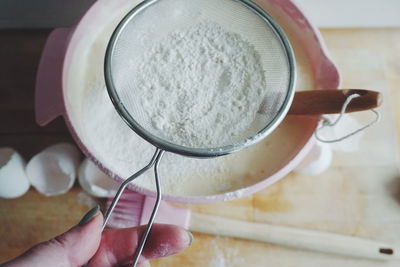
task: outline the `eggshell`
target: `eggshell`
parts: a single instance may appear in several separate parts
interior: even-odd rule
[[[61,143],[49,147],[34,156],[28,163],[26,170],[28,177],[32,184],[37,190],[39,192],[47,196],[53,196],[65,193],[72,187],[75,181],[80,157],[80,154],[78,150],[74,145],[66,143]]]
[[[94,196],[99,197],[110,197],[114,196],[119,186],[117,182],[107,175],[100,170],[93,162],[86,158],[81,164],[79,172],[79,176],[78,180],[83,189],[88,193]]]
[[[25,194],[28,190],[30,186],[30,183],[26,175],[25,170],[26,162],[18,152],[11,148],[0,148],[0,198],[16,198],[21,196]]]

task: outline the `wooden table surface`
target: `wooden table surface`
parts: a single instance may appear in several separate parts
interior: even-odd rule
[[[47,146],[62,141],[73,141],[61,119],[56,120],[46,127],[36,126],[34,119],[34,90],[36,70],[42,48],[50,30],[25,31],[27,30],[0,31],[0,147],[14,147],[27,159]],[[79,186],[75,186],[69,193],[55,197],[44,197],[32,189],[21,198],[9,200],[0,199],[0,262],[13,258],[31,246],[66,230],[75,224],[96,200],[83,193]],[[368,86],[367,82],[384,79],[387,83],[388,92],[391,97],[387,100],[392,106],[397,128],[400,129],[400,107],[397,103],[400,99],[400,29],[339,29],[337,30],[323,30],[322,33],[333,56],[342,71],[344,87],[357,87]],[[245,264],[249,266],[265,266],[257,264],[259,258],[273,250],[278,256],[282,249],[276,246],[227,238],[221,238],[195,233],[195,243],[182,254],[162,260],[153,261],[153,266],[241,266]],[[291,173],[285,179],[253,196],[229,202],[205,205],[193,205],[192,208],[200,212],[211,213],[220,213],[227,216],[250,220],[254,219],[254,210],[261,210],[266,214],[272,215],[278,212],[289,211],[292,205],[282,194],[297,176]],[[375,55],[375,60],[379,60],[379,68],[384,68],[384,71],[372,71],[377,66],[370,62],[370,66],[364,66],[361,71],[355,61],[362,61],[362,50]],[[348,60],[347,47],[361,52],[357,60]],[[356,235],[368,233],[356,228],[349,230],[335,229],[339,232]],[[313,261],[320,262],[317,254],[309,254],[304,259],[313,267]],[[330,229],[327,222],[326,227],[309,224],[310,228]],[[273,266],[298,266],[277,262]],[[373,266],[359,261],[355,266]],[[360,201],[353,205],[363,205]],[[239,256],[245,252],[247,256]],[[383,72],[386,77],[381,77]],[[397,130],[397,138],[400,132]],[[361,83],[356,82],[361,79]]]

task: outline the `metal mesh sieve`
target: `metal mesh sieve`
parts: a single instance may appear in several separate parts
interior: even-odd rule
[[[157,167],[164,151],[168,151],[188,156],[203,157],[213,157],[228,154],[239,150],[258,142],[270,133],[282,121],[288,110],[294,94],[295,72],[294,54],[286,36],[280,28],[267,13],[252,2],[247,0],[148,0],[142,2],[127,14],[119,24],[112,35],[107,48],[105,60],[105,79],[108,92],[117,111],[127,124],[138,134],[157,147],[154,155],[149,164],[123,182],[105,215],[104,226],[107,222],[124,190],[129,183],[154,166],[157,195],[156,203],[135,255],[133,266],[137,264],[158,209],[161,198],[161,189],[159,184]],[[139,96],[141,88],[135,84],[135,73],[144,53],[155,43],[162,42],[164,38],[174,32],[186,29],[196,24],[210,21],[220,25],[226,30],[237,34],[253,46],[260,56],[260,61],[265,75],[266,85],[259,100],[259,107],[250,126],[227,141],[215,140],[218,145],[210,147],[198,147],[179,144],[156,131],[152,125],[152,118],[148,116]]]
[[[264,11],[250,1],[218,0],[154,0],[143,2],[129,13],[118,26],[112,36],[107,49],[105,64],[105,73],[107,88],[117,110],[131,128],[145,139],[161,149],[189,156],[206,157],[218,156],[234,152],[258,142],[273,130],[283,118],[290,104],[294,92],[293,88],[295,77],[293,52],[283,32]],[[151,119],[146,114],[139,96],[141,88],[135,85],[135,68],[142,59],[141,57],[153,43],[162,41],[166,36],[178,30],[182,30],[205,21],[213,21],[220,25],[228,31],[239,34],[243,39],[252,44],[260,56],[262,67],[265,73],[266,81],[266,86],[263,90],[263,100],[258,113],[254,115],[254,120],[249,129],[237,135],[227,142],[215,142],[222,145],[214,147],[192,147],[179,144],[161,135],[153,128]]]

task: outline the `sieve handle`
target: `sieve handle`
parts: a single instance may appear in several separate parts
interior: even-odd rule
[[[44,47],[39,64],[36,80],[35,91],[35,118],[37,123],[42,126],[47,124],[59,116],[65,114],[65,109],[63,97],[62,84],[63,67],[67,46],[73,29],[69,28],[60,28],[52,31],[49,36]]]
[[[360,96],[352,100],[347,107],[346,113],[348,113],[373,109],[379,106],[382,101],[381,93],[374,91],[359,89],[345,89],[341,90],[320,90],[300,91],[295,93],[294,99],[288,114],[293,115],[308,115],[331,114],[340,114],[344,103],[350,95],[357,94]]]

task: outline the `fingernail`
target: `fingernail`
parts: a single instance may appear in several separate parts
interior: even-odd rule
[[[194,237],[192,233],[188,231],[187,232],[189,239],[189,241],[188,246],[189,246],[193,243],[194,239]]]
[[[98,205],[97,205],[94,207],[85,214],[78,224],[78,226],[80,226],[84,225],[90,221],[98,214],[100,210],[100,206]]]

